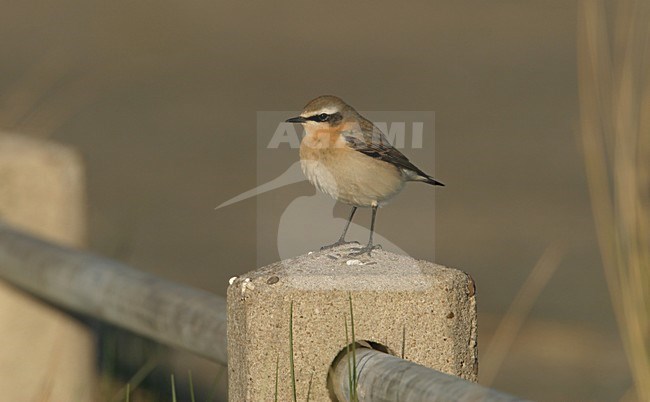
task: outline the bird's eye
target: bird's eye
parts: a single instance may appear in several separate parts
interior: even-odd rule
[[[329,115],[325,113],[320,113],[322,114],[318,115],[318,119],[320,122],[324,122],[328,120],[329,119]]]

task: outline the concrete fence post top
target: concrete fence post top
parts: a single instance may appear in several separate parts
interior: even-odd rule
[[[429,289],[434,286],[453,287],[465,284],[464,289],[473,296],[473,282],[467,274],[459,270],[406,256],[383,251],[373,251],[372,257],[347,257],[344,249],[339,248],[332,251],[314,252],[290,259],[277,262],[234,278],[232,285],[238,284],[244,292],[251,287],[251,283],[257,283],[266,279],[272,285],[282,280],[282,284],[269,287],[270,290],[282,287],[294,287],[302,289],[329,291],[388,291],[392,292],[405,290],[412,291]]]
[[[231,400],[263,401],[274,399],[276,368],[278,375],[278,400],[291,400],[289,333],[293,338],[293,357],[298,399],[304,399],[309,389],[311,401],[331,400],[326,382],[333,359],[349,344],[353,324],[355,338],[385,347],[390,353],[429,367],[470,380],[476,380],[476,313],[474,284],[471,278],[461,271],[383,251],[374,251],[372,257],[347,258],[344,247],[305,255],[272,264],[233,279],[228,290],[228,348]],[[355,322],[350,320],[350,299]],[[290,307],[293,306],[292,329],[290,325]]]

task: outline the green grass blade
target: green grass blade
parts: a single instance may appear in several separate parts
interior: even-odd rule
[[[346,340],[346,353],[345,358],[347,359],[348,373],[348,389],[350,393],[350,397],[352,395],[353,381],[352,366],[350,358],[350,354],[351,350],[348,327],[347,316],[344,316],[344,321]]]
[[[349,298],[350,316],[351,326],[352,364],[352,384],[353,388],[350,389],[351,395],[351,401],[358,401],[357,388],[357,383],[358,381],[356,369],[356,343],[354,323],[354,318],[352,300],[350,291],[348,294]]]
[[[276,359],[275,381],[275,385],[274,402],[278,402],[278,388],[279,368],[279,354]]]
[[[172,396],[172,400],[173,402],[177,402],[176,392],[175,387],[175,383],[174,376],[175,375],[171,374],[171,384]]]
[[[294,357],[293,338],[293,301],[291,301],[290,308],[290,316],[289,327],[290,331],[289,335],[290,345],[289,344],[290,350],[290,368],[292,385],[293,399],[294,402],[297,402],[296,382],[295,375]]]
[[[130,386],[130,390],[132,391],[136,390],[139,386],[151,373],[158,365],[159,357],[157,353],[148,359],[128,381],[128,385]],[[126,393],[126,388],[122,388],[110,401],[115,402],[122,400],[122,396],[125,391]]]
[[[194,387],[193,386],[192,374],[191,370],[188,370],[188,376],[190,392],[190,396],[191,402],[196,402],[195,399]]]
[[[207,401],[210,402],[214,401],[214,400],[217,395],[217,394],[219,383],[227,369],[222,366],[218,366],[217,369],[217,373],[214,378],[210,387],[210,390],[208,394],[208,398]]]
[[[310,396],[313,379],[314,372],[312,371],[310,378],[310,380],[308,385],[308,389],[307,393],[306,402],[309,402],[310,400]]]
[[[405,348],[406,330],[405,325],[403,326],[402,337],[401,358],[404,359],[405,357]]]

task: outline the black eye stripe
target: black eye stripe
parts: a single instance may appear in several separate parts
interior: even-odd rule
[[[307,120],[309,120],[317,122],[324,122],[328,120],[329,117],[330,116],[324,113],[322,113],[320,114],[314,115],[307,118]]]
[[[339,121],[341,120],[341,115],[338,111],[337,113],[331,114],[322,113],[310,116],[305,119],[316,122]]]

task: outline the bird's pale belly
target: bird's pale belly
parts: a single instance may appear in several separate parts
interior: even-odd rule
[[[332,149],[315,149],[301,146],[300,154],[302,170],[309,181],[321,191],[331,196],[338,201],[360,207],[369,207],[373,205],[382,205],[402,190],[404,179],[402,172],[392,164],[373,158],[354,150],[344,148]]]

